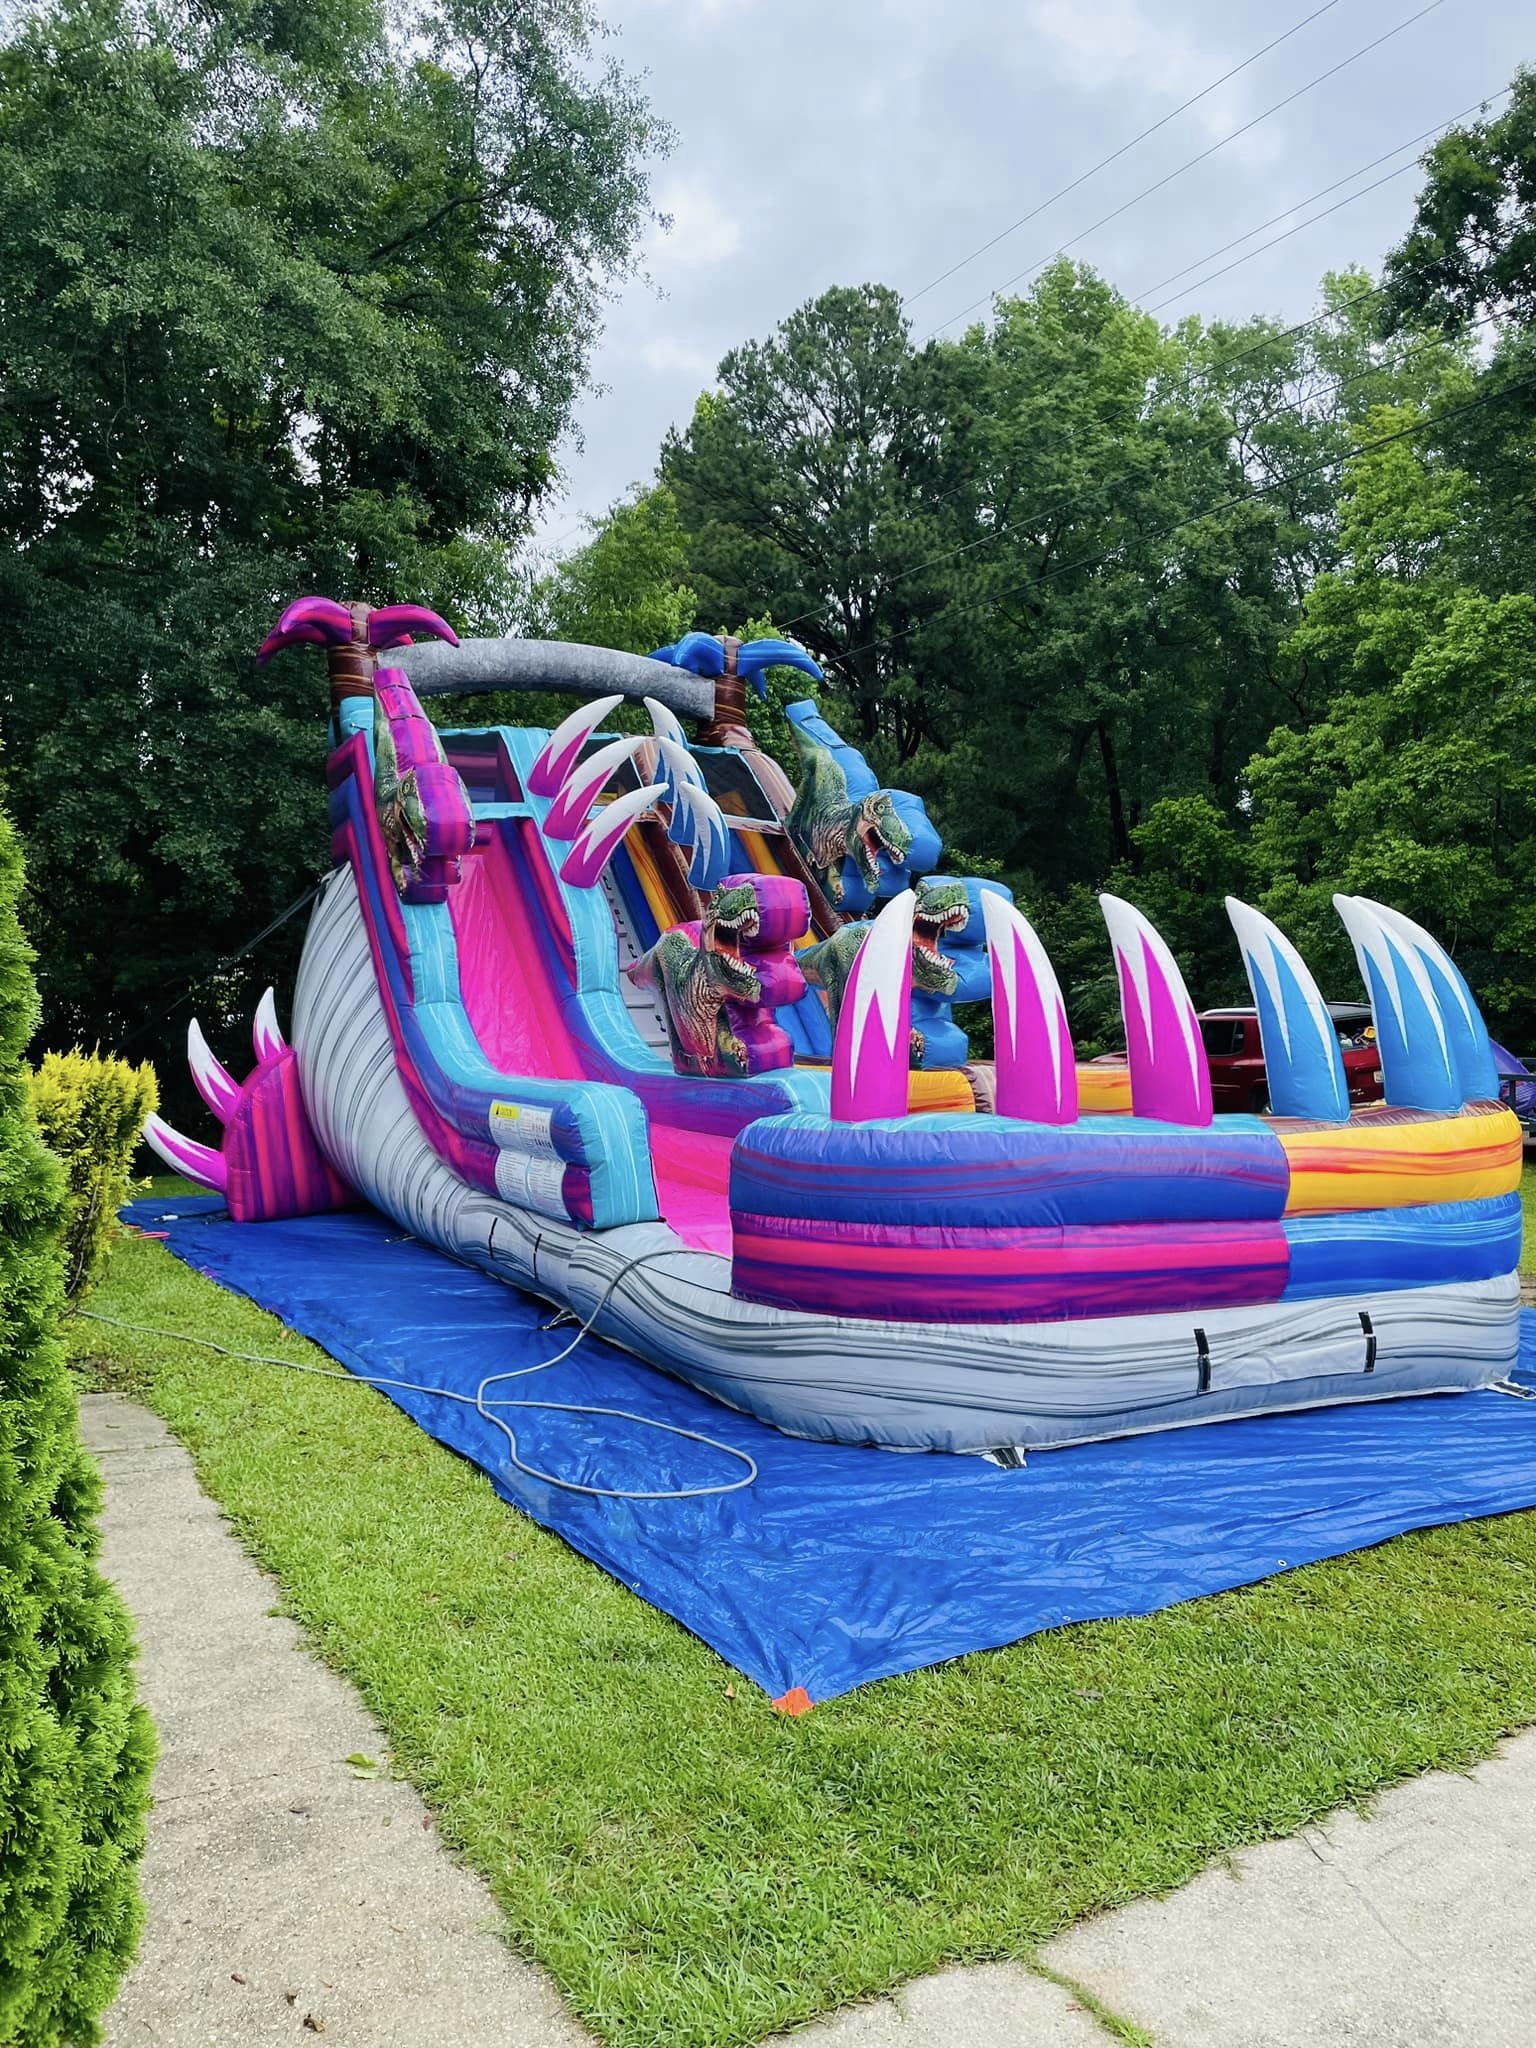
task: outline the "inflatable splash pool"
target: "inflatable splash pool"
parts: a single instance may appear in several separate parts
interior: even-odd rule
[[[1195,1011],[1165,942],[1130,904],[1102,899],[1127,1033],[1124,1067],[1076,1064],[1060,990],[1039,938],[999,884],[943,874],[941,840],[917,796],[885,788],[807,699],[789,708],[803,768],[794,787],[749,734],[745,693],[770,665],[820,672],[792,642],[688,638],[648,659],[557,643],[458,640],[416,606],[367,610],[309,597],[288,608],[261,653],[304,641],[326,649],[331,681],[330,814],[335,865],[312,913],[285,1040],[270,992],[256,1015],[256,1069],[238,1084],[191,1027],[193,1077],[225,1131],[217,1151],[152,1120],[146,1134],[169,1164],[220,1191],[242,1221],[370,1203],[419,1238],[561,1305],[614,1343],[791,1434],[909,1449],[1002,1453],[1279,1409],[1472,1388],[1503,1380],[1517,1353],[1521,1128],[1501,1103],[1487,1032],[1463,977],[1437,942],[1399,911],[1339,897],[1373,1009],[1386,1101],[1351,1113],[1336,1031],[1308,970],[1281,932],[1248,906],[1228,905],[1264,1031],[1272,1115],[1215,1115]],[[580,700],[559,727],[435,728],[422,697],[560,691]],[[954,1005],[991,1000],[996,1057],[974,1061]]]

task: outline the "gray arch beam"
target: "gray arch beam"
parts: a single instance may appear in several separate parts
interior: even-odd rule
[[[434,640],[390,650],[380,655],[380,666],[404,669],[417,695],[490,693],[499,691],[558,692],[589,698],[617,694],[636,699],[650,695],[679,716],[707,720],[714,712],[714,680],[631,653],[573,643],[517,638],[469,638],[454,647]]]

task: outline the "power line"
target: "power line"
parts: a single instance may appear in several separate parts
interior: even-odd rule
[[[1536,384],[1535,373],[1406,427],[1358,444],[1341,455],[1327,458],[1282,477],[1205,506],[1168,524],[1148,530],[1141,538],[1163,538],[1221,512],[1237,508],[1277,490],[1284,489],[1377,450],[1429,431]],[[835,658],[846,664],[865,654],[887,649],[949,615],[995,608],[1007,599],[1074,571],[1099,566],[1118,551],[1113,547],[1056,566],[990,597],[964,602],[952,601],[930,617],[842,653]]]
[[[885,584],[882,595],[909,578],[997,542],[1009,534],[1094,500],[1132,478],[1133,471],[1123,471],[1069,496],[1011,518],[982,535],[896,572]],[[1433,335],[1422,338],[1392,363],[1372,365],[1361,371],[1261,413],[1241,424],[1245,433],[1286,415],[1304,410],[1368,380],[1400,369],[1416,356],[1446,345],[1442,336]],[[835,600],[783,621],[778,630],[786,632],[795,625],[824,615]],[[1463,330],[1469,333],[1494,321],[1498,316],[1490,313]]]
[[[1205,98],[1290,39],[1338,4],[1338,0],[1328,0],[1248,57],[1218,77],[1026,213],[901,301],[903,307],[909,306],[1080,187]]]
[[[1350,184],[1407,150],[1441,135],[1458,122],[1508,96],[1510,88],[1506,87],[1459,111],[1456,115],[1437,123],[1404,143],[1389,150],[1303,199],[1293,202],[1279,213],[1215,249],[1210,251],[1155,283],[1138,289],[1129,295],[1138,303],[1146,301],[1153,293],[1160,292],[1202,266],[1293,215],[1299,208],[1309,206],[1345,185]],[[1373,185],[1339,203],[1345,205],[1377,188]],[[1419,160],[1415,160],[1393,176],[1416,167]],[[1318,214],[1312,220],[1323,219],[1327,214]],[[1156,305],[1147,307],[1149,311],[1157,311]]]
[[[1312,79],[1140,191],[1045,256],[1031,264],[932,329],[923,339],[930,339],[994,299],[999,294],[1039,270],[1215,154],[1325,82],[1333,78],[1443,5],[1445,0],[1429,0],[1426,5]]]

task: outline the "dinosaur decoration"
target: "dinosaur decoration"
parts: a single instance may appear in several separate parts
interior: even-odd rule
[[[375,806],[395,886],[404,900],[439,901],[460,876],[462,859],[474,844],[475,822],[471,803],[461,778],[446,760],[441,741],[402,671],[385,668],[377,675],[373,733]]]
[[[656,992],[671,1047],[674,1069],[681,1074],[737,1078],[789,1067],[794,1062],[790,1039],[773,1020],[773,1010],[802,996],[806,986],[790,944],[808,927],[809,907],[803,886],[789,878],[751,874],[727,876],[707,900],[702,919],[667,929],[641,958],[625,970],[633,981]]]
[[[896,812],[891,791],[877,788],[857,797],[850,796],[846,772],[833,753],[813,735],[798,727],[796,735],[805,772],[785,824],[804,861],[832,903],[840,906],[845,899],[844,860],[852,859],[870,897],[877,895],[881,884],[880,857],[882,853],[898,868],[906,864],[912,843],[912,832]]]
[[[952,999],[959,992],[961,976],[955,962],[940,949],[943,939],[967,926],[973,916],[970,896],[964,881],[929,877],[916,882],[911,939],[913,995]],[[825,991],[834,1032],[855,959],[871,928],[870,920],[849,921],[828,938],[797,953],[797,961],[807,980]],[[923,1066],[927,1040],[919,1024],[910,1030],[911,1067]]]

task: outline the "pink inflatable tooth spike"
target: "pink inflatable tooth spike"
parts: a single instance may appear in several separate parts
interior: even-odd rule
[[[840,1008],[833,1049],[831,1087],[831,1118],[842,1123],[904,1116],[907,1112],[910,1065],[912,958],[912,929],[916,903],[916,893],[909,889],[892,899],[874,920],[855,957]]]
[[[223,1125],[228,1123],[240,1100],[240,1086],[211,1051],[197,1019],[193,1018],[188,1026],[187,1045],[189,1067],[195,1085],[204,1102]]]
[[[545,817],[543,831],[547,838],[572,842],[577,837],[603,788],[616,770],[651,743],[647,736],[621,737],[607,744],[586,760],[573,767]]]
[[[526,781],[527,790],[532,795],[548,798],[557,796],[580,757],[581,751],[591,736],[623,701],[622,695],[614,694],[597,699],[574,710],[552,731],[530,768]]]
[[[227,1165],[222,1153],[185,1137],[154,1113],[145,1118],[143,1137],[167,1166],[215,1192],[225,1193],[227,1189]]]
[[[268,987],[258,1005],[254,1016],[252,1032],[254,1053],[259,1065],[279,1057],[288,1049],[278,1025],[273,988]]]
[[[1047,953],[1032,925],[1002,894],[983,889],[981,898],[991,972],[995,1041],[996,1113],[1006,1117],[1059,1126],[1076,1122],[1079,1104],[1075,1056],[1059,984]]]
[[[1099,900],[1114,950],[1126,1038],[1134,1115],[1193,1126],[1209,1126],[1213,1116],[1211,1081],[1197,1016],[1177,965],[1163,938],[1140,912],[1117,896],[1101,894]]]
[[[331,644],[350,642],[352,635],[352,616],[348,607],[324,595],[310,594],[294,599],[280,615],[275,631],[283,635],[297,634],[300,629],[310,629],[304,637],[318,637]]]
[[[608,861],[635,821],[650,807],[666,795],[666,785],[657,782],[628,793],[604,807],[580,835],[567,853],[560,869],[561,880],[574,888],[587,888],[595,885]]]

